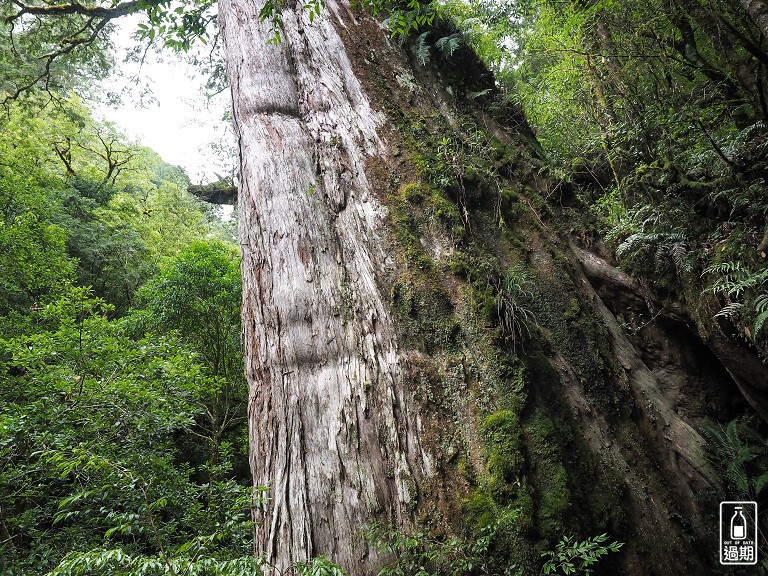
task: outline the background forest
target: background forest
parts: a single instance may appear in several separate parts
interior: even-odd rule
[[[210,208],[185,192],[189,181],[179,169],[164,163],[154,152],[127,141],[113,126],[95,120],[74,95],[54,101],[30,100],[10,104],[3,115],[0,145],[0,254],[0,360],[0,455],[0,574],[81,573],[83,568],[106,574],[105,564],[131,564],[133,570],[171,570],[180,555],[190,565],[252,565],[249,521],[252,493],[247,466],[244,418],[246,395],[240,348],[240,272],[232,225],[215,218]]]
[[[92,116],[85,86],[114,67],[108,42],[90,34],[110,24],[31,12],[24,26],[19,25],[20,3],[2,2],[0,68],[0,284],[0,575],[137,574],[254,574],[260,567],[252,552],[250,512],[254,495],[248,470],[245,417],[247,394],[240,347],[240,271],[234,229],[187,193],[187,175]],[[362,2],[358,9],[371,9],[417,62],[450,68],[460,47],[469,45],[495,75],[495,89],[461,95],[524,133],[543,194],[530,209],[631,276],[637,284],[616,278],[662,311],[675,313],[703,334],[721,334],[764,364],[768,354],[768,6],[757,0],[540,1],[422,2]],[[722,499],[754,499],[763,508],[768,484],[768,390],[745,387],[744,400],[731,398],[708,411],[718,417],[700,426],[722,479]],[[369,527],[371,541],[398,557],[383,574],[517,574],[495,522],[454,538],[438,537],[427,530],[405,535],[378,525]],[[499,167],[484,136],[460,129],[461,136],[425,144],[440,161],[425,170],[436,188],[488,180]],[[197,38],[215,38],[209,2],[149,7],[139,37],[184,50]],[[586,573],[599,558],[622,547],[602,536],[560,534],[536,534],[543,573]],[[485,305],[514,339],[524,340],[536,321],[526,302],[528,284],[522,272]],[[651,318],[629,314],[620,319],[626,332],[641,341]],[[339,569],[320,558],[297,572],[337,575]],[[445,213],[459,224],[468,199],[459,195]],[[266,2],[261,17],[273,20],[279,42],[279,3]],[[485,422],[487,435],[504,435],[505,422]],[[77,39],[51,46],[48,37]],[[505,227],[501,208],[495,226]]]

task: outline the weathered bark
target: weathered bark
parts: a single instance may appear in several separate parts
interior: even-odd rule
[[[383,559],[358,537],[362,526],[374,518],[408,531],[419,511],[444,527],[462,529],[464,498],[482,492],[490,471],[480,429],[484,418],[510,409],[497,398],[514,396],[531,435],[544,435],[530,414],[538,410],[563,410],[556,418],[576,437],[563,455],[575,504],[587,512],[584,520],[569,519],[591,532],[623,532],[630,558],[622,567],[627,574],[665,574],[665,566],[705,573],[706,561],[685,558],[686,542],[673,549],[655,546],[660,534],[671,542],[680,534],[672,516],[682,513],[699,536],[705,532],[695,492],[717,485],[700,436],[679,413],[576,265],[569,249],[542,231],[543,220],[532,211],[515,226],[527,250],[515,253],[499,238],[480,199],[465,212],[468,242],[504,268],[523,258],[541,279],[540,294],[553,290],[547,318],[539,314],[538,352],[530,358],[515,356],[472,308],[472,279],[449,273],[454,231],[441,230],[437,208],[399,208],[427,212],[421,238],[411,229],[397,230],[399,214],[392,215],[407,189],[421,191],[422,177],[402,149],[408,144],[400,131],[412,123],[428,139],[430,122],[463,131],[451,93],[440,84],[441,74],[421,69],[418,82],[401,50],[389,46],[383,32],[369,22],[363,33],[347,7],[334,1],[313,25],[300,5],[284,11],[283,42],[268,45],[269,28],[260,22],[254,5],[243,0],[221,0],[220,9],[240,152],[240,190],[238,196],[243,275],[243,320],[246,372],[250,387],[249,424],[254,484],[269,488],[256,516],[256,549],[281,570],[296,561],[324,554],[356,576],[373,573]],[[546,474],[557,450],[547,448],[542,456],[531,449],[520,478],[508,478],[501,506],[514,505],[514,493],[529,483],[540,492],[548,487]],[[621,485],[599,480],[611,494],[599,496],[610,511],[594,510],[591,479],[604,471]],[[581,261],[608,282],[633,286],[633,280],[581,255]],[[526,391],[498,366],[502,359],[524,365]],[[483,127],[513,150],[516,141],[481,113]],[[602,413],[603,394],[623,403],[610,417]],[[576,299],[580,314],[567,311],[564,295]],[[552,514],[564,523],[569,512],[565,506]],[[528,559],[539,560],[534,545],[528,542]],[[586,461],[602,468],[581,474]],[[442,325],[424,316],[443,313]],[[467,190],[467,204],[483,190]],[[534,178],[521,168],[514,178]],[[422,321],[418,336],[406,332]],[[560,395],[550,407],[546,394]],[[421,267],[419,257],[435,263]]]
[[[763,35],[768,37],[768,7],[763,0],[740,0],[740,3],[744,9],[756,24]]]
[[[429,462],[423,457],[415,430],[417,422],[404,398],[396,339],[381,292],[377,272],[388,268],[383,239],[377,231],[384,212],[369,187],[364,168],[365,157],[378,151],[377,118],[351,69],[344,47],[331,21],[342,7],[330,2],[327,11],[311,26],[302,5],[283,11],[283,40],[279,45],[266,44],[270,32],[254,12],[253,4],[242,0],[222,0],[221,14],[240,150],[240,238],[244,279],[243,314],[246,370],[251,392],[249,412],[252,468],[256,485],[269,487],[256,530],[256,547],[281,569],[293,562],[323,553],[362,574],[378,560],[357,537],[363,524],[379,513],[402,525],[406,520],[404,509],[415,497],[413,476],[428,474]]]

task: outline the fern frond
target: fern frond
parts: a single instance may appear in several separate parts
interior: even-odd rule
[[[733,139],[732,144],[740,145],[745,143],[751,139],[755,135],[765,130],[766,126],[765,122],[761,120],[751,125],[746,127],[739,132]]]
[[[444,57],[449,58],[460,46],[462,42],[462,35],[459,33],[455,33],[448,36],[442,37],[435,42],[435,47],[442,53]]]
[[[620,244],[616,250],[616,256],[619,260],[624,254],[628,255],[639,252],[643,248],[651,246],[657,242],[662,238],[662,234],[654,233],[639,232],[630,235]]]
[[[724,472],[724,478],[738,496],[754,496],[763,491],[768,485],[768,472],[765,457],[768,453],[768,447],[761,435],[745,421],[733,420],[726,426],[719,425],[713,426],[702,426],[701,431],[710,446],[710,458],[716,466]]]
[[[755,496],[759,496],[763,492],[768,485],[768,471],[758,476],[753,483]]]
[[[749,289],[761,286],[768,280],[768,266],[761,271],[756,273],[747,272],[746,274],[742,274],[740,278],[734,279],[735,281],[726,293],[729,296],[741,297],[740,296]]]
[[[714,317],[725,317],[730,319],[734,319],[738,316],[740,311],[743,307],[743,303],[734,302],[727,305],[720,310]]]
[[[466,39],[470,42],[481,38],[487,29],[480,18],[473,17],[458,21],[457,24]]]
[[[467,98],[471,100],[481,97],[491,92],[493,90],[489,88],[477,92],[471,91],[467,93]]]
[[[738,458],[727,465],[726,472],[728,478],[737,491],[737,493],[745,495],[749,492],[749,477],[744,466],[744,461]]]
[[[768,293],[761,293],[756,299],[754,303],[754,311],[757,315],[754,322],[753,331],[754,336],[756,337],[768,319]]]
[[[464,20],[460,22],[461,27],[468,29],[473,28],[479,26],[483,27],[483,23],[481,19],[477,17],[472,17]]]
[[[670,252],[678,275],[682,275],[684,273],[688,273],[691,271],[692,267],[690,260],[686,257],[688,254],[688,246],[686,242],[682,241],[677,241],[672,244]]]
[[[642,239],[645,235],[642,233],[634,233],[629,236],[617,247],[616,251],[616,255],[617,259],[621,259],[624,254],[632,250],[634,246],[641,243]]]
[[[711,265],[703,270],[702,276],[709,274],[731,274],[731,273],[744,270],[740,261],[727,261],[725,262],[718,262]]]
[[[430,48],[427,42],[427,38],[431,31],[426,31],[421,34],[417,37],[416,44],[416,57],[419,63],[424,66],[429,62],[430,58]]]
[[[704,436],[708,441],[713,450],[713,454],[717,461],[724,463],[731,461],[737,456],[741,441],[738,432],[738,420],[733,420],[725,427],[721,425],[715,426],[703,426],[702,431]]]

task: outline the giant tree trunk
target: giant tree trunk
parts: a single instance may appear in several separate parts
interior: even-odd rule
[[[255,528],[256,549],[281,570],[294,562],[324,554],[356,576],[372,573],[385,560],[359,537],[364,523],[380,519],[408,532],[418,521],[458,532],[471,529],[471,511],[482,495],[500,499],[495,508],[517,506],[531,516],[520,521],[515,537],[529,542],[523,564],[539,557],[534,543],[566,533],[609,532],[628,542],[621,567],[627,574],[706,573],[711,563],[694,555],[674,517],[684,517],[695,538],[707,539],[698,492],[718,484],[705,456],[703,440],[665,394],[663,382],[643,361],[581,271],[577,257],[542,220],[516,179],[536,185],[536,174],[519,158],[502,160],[496,185],[461,179],[456,198],[423,185],[425,160],[413,150],[438,132],[449,131],[466,138],[466,122],[459,122],[458,103],[504,150],[524,150],[528,144],[461,96],[474,81],[493,87],[472,58],[458,65],[458,77],[413,69],[404,50],[390,43],[376,24],[333,1],[313,24],[301,6],[283,11],[283,42],[268,45],[269,27],[258,20],[258,5],[242,0],[220,0],[220,13],[240,151],[239,212],[243,278],[243,319],[246,372],[250,387],[249,411],[252,472],[255,485],[268,488]],[[478,313],[486,289],[503,303],[499,280],[459,265],[472,246],[500,270],[522,261],[540,282],[534,308],[538,329],[521,350]],[[495,479],[488,428],[516,409],[520,420],[521,458],[508,466],[509,476]],[[504,185],[521,189],[511,229],[499,230],[494,197]],[[462,227],[440,227],[450,210],[463,211]],[[472,184],[479,199],[472,205]]]
[[[254,12],[253,2],[224,0],[221,9],[240,151],[240,237],[244,283],[243,317],[246,369],[251,391],[249,418],[254,483],[269,488],[256,534],[257,548],[281,569],[292,562],[323,554],[363,572],[376,559],[356,536],[365,521],[384,512],[399,524],[405,521],[404,507],[413,500],[413,474],[423,475],[428,465],[420,450],[415,419],[403,394],[397,344],[382,294],[381,273],[387,265],[384,240],[377,231],[385,214],[371,190],[365,171],[366,157],[383,151],[376,131],[379,122],[352,70],[329,13],[311,26],[306,11],[284,10],[284,40],[276,46],[267,43],[269,31]]]

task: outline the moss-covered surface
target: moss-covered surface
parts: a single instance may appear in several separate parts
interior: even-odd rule
[[[586,346],[595,339],[575,302],[564,310],[548,310],[542,301],[563,288],[541,278],[527,260],[531,248],[521,228],[534,235],[532,218],[521,189],[502,175],[498,167],[520,161],[520,149],[488,137],[482,145],[476,141],[485,137],[480,128],[468,129],[468,119],[461,121],[465,134],[445,134],[446,121],[441,118],[436,131],[429,130],[422,114],[409,117],[403,114],[398,123],[404,138],[399,152],[411,160],[411,180],[401,177],[385,195],[399,268],[391,286],[391,302],[402,342],[428,355],[436,363],[433,375],[425,378],[426,367],[413,374],[415,393],[427,411],[449,413],[456,435],[442,439],[443,474],[456,475],[457,501],[445,506],[461,513],[446,520],[453,529],[472,539],[492,527],[496,536],[494,553],[528,570],[537,570],[538,554],[574,528],[568,523],[572,502],[571,487],[582,483],[569,480],[555,427],[542,408],[527,409],[527,389],[542,378],[558,381],[545,356],[528,357],[528,351],[543,348],[540,324],[546,326],[550,337],[567,334],[571,348],[567,353],[583,370],[585,379],[598,384],[606,379],[603,368],[588,359]],[[526,272],[525,286],[512,293],[508,273],[520,265]],[[522,323],[515,331],[504,314],[513,314],[516,306]],[[463,157],[459,167],[446,162],[446,155]],[[579,334],[571,332],[581,319],[584,325]],[[466,146],[461,141],[468,130],[472,141]],[[467,158],[475,151],[482,151],[476,158]]]
[[[450,145],[454,154],[468,154],[477,143],[463,150],[442,132],[428,133],[420,114],[413,123],[401,118],[401,125],[406,134],[401,152],[413,159],[411,181],[402,178],[386,196],[398,267],[391,285],[391,303],[402,341],[432,358],[435,370],[422,366],[411,374],[415,393],[425,413],[438,411],[450,416],[455,434],[441,437],[442,474],[456,476],[457,499],[441,511],[461,512],[446,519],[446,525],[472,539],[492,528],[495,535],[495,554],[528,570],[535,570],[539,552],[553,545],[566,530],[566,519],[571,506],[571,490],[554,427],[541,409],[532,417],[527,416],[527,389],[544,371],[527,357],[526,348],[540,349],[535,340],[542,337],[533,300],[544,290],[525,264],[529,249],[526,240],[511,226],[533,226],[520,191],[498,174],[497,163],[504,164],[506,155],[520,155],[518,150],[488,138],[493,155],[469,162],[470,170],[447,176],[437,171],[448,169],[440,157]],[[578,340],[574,338],[574,358],[579,354]],[[545,377],[558,379],[551,371]]]
[[[628,497],[628,465],[654,466],[647,438],[639,431],[625,376],[608,349],[608,338],[555,238],[545,202],[536,188],[536,162],[524,141],[505,137],[476,103],[454,99],[443,91],[432,72],[425,71],[426,81],[417,81],[406,69],[382,65],[391,47],[382,45],[359,55],[360,74],[373,94],[374,106],[388,114],[382,133],[393,153],[387,160],[372,159],[367,171],[388,211],[389,250],[395,264],[386,285],[403,355],[407,359],[406,380],[423,420],[421,439],[436,468],[431,477],[422,479],[414,514],[418,522],[437,530],[474,538],[494,530],[494,554],[527,573],[539,572],[539,552],[552,548],[565,533],[585,537],[605,532],[620,540],[638,539],[650,545],[658,535],[640,532],[644,504]],[[677,510],[657,469],[636,473],[668,510]],[[622,572],[640,574],[649,565],[639,544],[630,560],[620,562]],[[597,446],[607,429],[621,449]],[[602,431],[589,436],[590,417]]]

